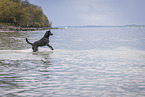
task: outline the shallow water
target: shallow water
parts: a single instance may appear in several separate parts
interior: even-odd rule
[[[145,28],[141,28],[109,27],[101,27],[99,28],[83,28],[56,30],[52,30],[53,36],[49,39],[51,40],[50,44],[52,45],[55,50],[51,51],[48,47],[40,47],[38,53],[32,53],[31,46],[24,41],[27,36],[31,43],[41,38],[46,31],[22,32],[0,32],[0,71],[0,96],[5,97],[144,97],[145,95],[145,32]]]

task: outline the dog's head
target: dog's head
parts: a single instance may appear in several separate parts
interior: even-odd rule
[[[47,30],[44,36],[46,38],[47,38],[52,35],[54,34],[50,32],[52,31],[49,30],[48,32]]]

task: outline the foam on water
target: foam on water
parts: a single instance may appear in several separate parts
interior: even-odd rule
[[[44,54],[45,56],[48,55],[48,56],[52,53],[53,53],[52,57],[60,58],[64,58],[63,57],[67,60],[73,60],[73,56],[77,56],[81,58],[82,59],[86,57],[86,58],[91,59],[102,57],[111,58],[109,59],[114,58],[123,58],[135,60],[140,60],[145,59],[145,51],[135,49],[124,47],[120,47],[112,50],[99,50],[95,49],[89,50],[62,50],[58,49],[53,51],[48,50],[48,48],[40,48],[38,52],[34,53],[33,54],[32,49],[18,50],[0,50],[1,55],[0,58],[2,60],[8,59],[9,60],[40,60],[44,57],[45,59]],[[76,60],[75,58],[74,60]]]
[[[101,58],[105,57],[104,58],[112,59],[110,58],[121,58],[133,60],[144,60],[145,58],[145,51],[141,50],[134,49],[132,48],[124,47],[120,47],[112,50],[99,50],[95,49],[89,50],[56,50],[55,57],[57,57],[57,58],[61,56],[61,58],[64,57],[65,59],[69,58],[71,58],[67,60],[69,60],[73,58],[73,56],[78,56],[80,60],[81,59],[86,58],[90,59],[99,58],[99,57]]]
[[[42,60],[43,59],[42,56],[43,54],[44,60],[46,56],[47,58],[47,55],[50,56],[48,55],[54,51],[49,51],[48,49],[42,48],[44,49],[40,49],[42,50],[34,53],[33,54],[32,49],[18,50],[0,50],[1,55],[0,58],[2,60]]]

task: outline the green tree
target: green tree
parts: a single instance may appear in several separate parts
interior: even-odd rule
[[[35,5],[31,4],[26,0],[25,1],[17,0],[0,0],[0,22],[3,23],[9,23],[16,26],[24,26],[39,27],[46,26],[51,27],[51,24],[43,12],[41,8]]]

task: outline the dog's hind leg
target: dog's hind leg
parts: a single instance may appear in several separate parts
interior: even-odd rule
[[[48,44],[46,45],[52,50],[54,50],[53,47]]]
[[[32,46],[33,52],[37,52],[38,50],[38,46]]]

